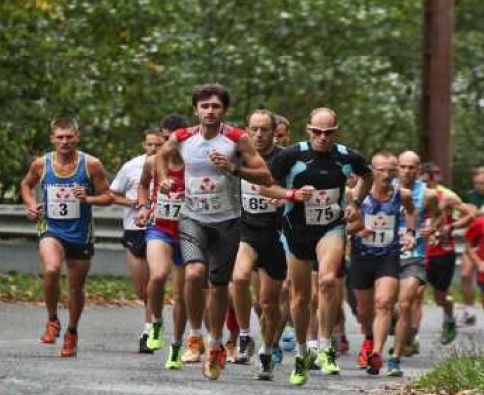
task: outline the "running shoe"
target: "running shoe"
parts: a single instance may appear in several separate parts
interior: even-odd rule
[[[168,359],[166,360],[165,364],[165,368],[169,370],[181,370],[183,366],[183,363],[181,357],[181,345],[177,345],[171,344],[170,346]]]
[[[440,340],[441,344],[446,345],[454,341],[457,335],[457,331],[456,322],[453,320],[454,321],[444,322],[442,329],[441,338]]]
[[[328,347],[322,351],[318,354],[316,362],[320,367],[321,371],[327,374],[332,375],[336,375],[340,373],[340,369],[336,362],[336,352],[333,347]]]
[[[378,375],[382,366],[383,366],[383,359],[380,353],[371,353],[368,357],[368,363],[366,368],[366,372],[371,375]]]
[[[60,352],[60,356],[63,357],[75,357],[77,354],[77,346],[78,338],[77,334],[73,334],[68,332],[66,332],[64,336],[64,341],[63,346]]]
[[[148,349],[147,342],[149,336],[147,333],[143,333],[141,337],[139,339],[139,353],[150,354],[152,354],[154,351],[149,348]]]
[[[226,342],[225,347],[226,351],[227,359],[226,358],[227,363],[235,363],[236,361],[236,343],[230,340]]]
[[[251,357],[254,353],[255,345],[253,338],[249,336],[239,336],[239,344],[237,348],[237,352],[236,361],[239,364],[245,364],[249,362]]]
[[[151,327],[147,341],[147,347],[151,350],[157,350],[161,349],[164,345],[164,337],[163,339],[164,331],[163,327],[160,322],[155,322]]]
[[[403,372],[400,368],[400,359],[396,357],[390,357],[387,364],[388,370],[387,374],[388,376],[397,377],[401,377],[403,376]]]
[[[460,317],[457,324],[458,324],[459,327],[463,327],[474,326],[476,323],[476,315],[467,311],[464,311],[462,315]]]
[[[272,360],[273,364],[278,364],[282,363],[283,357],[283,352],[280,346],[279,345],[275,345],[272,350]]]
[[[289,381],[291,385],[302,385],[306,383],[308,376],[308,370],[307,368],[308,362],[305,357],[301,356],[295,356],[295,364],[290,376]]]
[[[258,358],[256,369],[256,379],[261,380],[272,380],[273,378],[273,365],[272,358],[271,354],[265,354],[259,353]]]
[[[202,366],[204,376],[211,380],[217,380],[220,375],[221,371],[224,367],[225,360],[226,356],[222,355],[224,354],[222,347],[214,347],[208,349],[208,355],[205,361]]]
[[[368,357],[371,353],[373,349],[373,340],[371,339],[364,339],[364,340],[361,345],[361,346],[357,360],[357,364],[360,369],[364,369],[367,367],[368,363]]]
[[[52,321],[47,321],[45,331],[43,335],[41,336],[40,340],[42,343],[49,344],[53,344],[57,341],[56,340],[60,335],[61,325],[59,319]]]
[[[187,348],[185,352],[182,357],[182,361],[185,363],[193,363],[200,362],[201,358],[205,351],[205,347],[204,342],[202,335],[190,334],[187,341]]]

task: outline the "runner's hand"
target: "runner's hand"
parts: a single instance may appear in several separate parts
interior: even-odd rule
[[[406,233],[404,236],[402,241],[403,241],[401,250],[402,252],[409,251],[415,248],[416,244],[416,242],[415,238],[410,232],[406,232]]]
[[[142,208],[139,208],[137,213],[135,217],[135,222],[136,226],[142,228],[146,227],[150,214],[150,210],[145,207],[140,207]]]
[[[43,205],[40,203],[36,203],[36,205],[32,206],[27,208],[27,218],[34,221],[39,219],[42,217],[43,213]]]

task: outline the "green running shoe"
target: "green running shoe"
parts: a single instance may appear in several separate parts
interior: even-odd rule
[[[155,322],[153,324],[148,337],[147,342],[147,347],[152,350],[158,350],[162,348],[164,344],[164,338],[163,340],[164,331],[163,327],[161,323]]]
[[[441,338],[440,340],[441,344],[445,345],[451,343],[456,338],[457,334],[457,329],[456,322],[453,320],[454,321],[444,322],[442,329]]]
[[[340,373],[340,369],[336,362],[336,352],[333,347],[328,347],[318,354],[316,362],[320,367],[322,372],[332,375],[336,375]]]
[[[181,357],[182,356],[181,351],[181,345],[177,345],[171,344],[170,346],[168,359],[166,360],[165,364],[165,368],[169,370],[181,370],[183,366],[183,363]]]
[[[307,366],[308,362],[305,357],[299,356],[295,356],[295,364],[294,368],[291,373],[289,381],[291,385],[302,385],[306,383],[308,376],[308,371]]]

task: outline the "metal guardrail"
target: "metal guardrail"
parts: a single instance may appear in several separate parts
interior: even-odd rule
[[[22,205],[0,205],[0,237],[4,238],[23,237],[31,239],[36,238],[37,234],[35,223],[27,219],[26,214],[26,208]],[[97,241],[119,241],[122,235],[123,229],[122,219],[123,219],[124,208],[120,206],[114,205],[105,207],[93,206],[93,215],[95,223],[95,235]],[[456,251],[458,255],[462,254],[464,250],[463,236],[464,230],[458,230],[454,232],[456,240]]]
[[[34,240],[37,236],[36,224],[28,219],[26,215],[26,208],[22,205],[0,205],[0,238],[13,238],[20,237]],[[93,207],[93,215],[95,226],[95,235],[97,241],[116,242],[122,237],[123,229],[123,219],[124,207],[114,205],[105,207]]]

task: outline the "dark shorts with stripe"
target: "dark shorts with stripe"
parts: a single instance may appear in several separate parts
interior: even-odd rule
[[[285,254],[283,246],[280,240],[280,232],[277,230],[269,228],[256,228],[242,222],[241,227],[241,232],[240,241],[246,243],[252,247],[257,255],[256,268],[265,270],[269,277],[275,280],[283,280],[286,278],[287,270],[287,266]]]
[[[398,280],[400,269],[400,258],[398,255],[382,256],[366,256],[352,255],[350,269],[350,274],[351,288],[358,290],[365,290],[373,288],[376,280],[383,277],[392,277]]]
[[[443,291],[447,291],[451,284],[455,271],[456,257],[454,252],[445,255],[437,256],[431,256],[427,258],[426,264],[426,268],[427,280],[436,290]]]
[[[71,243],[64,240],[59,237],[48,231],[43,233],[39,236],[40,240],[46,238],[53,238],[60,242],[62,246],[64,251],[64,255],[66,260],[90,260],[94,254],[94,243]]]
[[[145,239],[146,231],[142,229],[138,230],[132,230],[128,229],[124,230],[122,239],[121,240],[122,245],[131,252],[132,255],[138,258],[146,258],[146,241]]]

